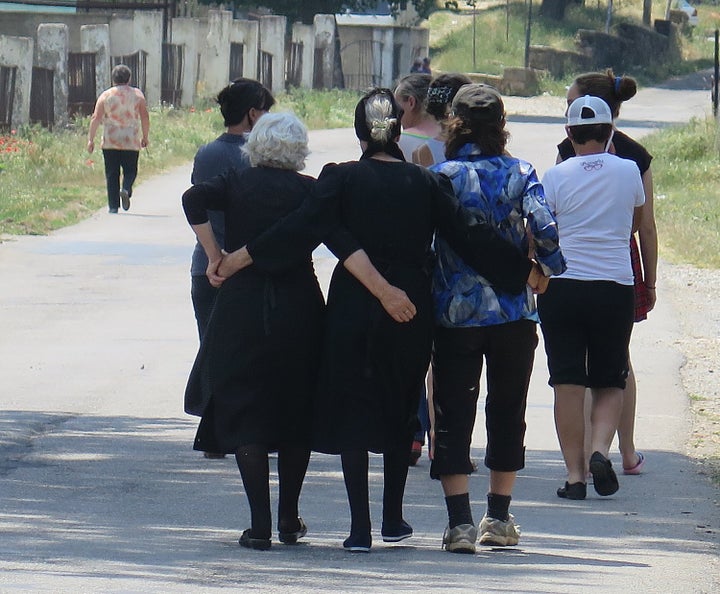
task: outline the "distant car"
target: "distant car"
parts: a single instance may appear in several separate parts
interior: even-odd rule
[[[673,0],[671,7],[674,10],[678,10],[684,12],[688,17],[688,21],[689,25],[693,26],[697,26],[699,23],[697,9],[686,0]]]

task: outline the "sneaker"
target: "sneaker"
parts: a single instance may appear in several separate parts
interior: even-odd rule
[[[411,448],[409,459],[409,466],[415,466],[420,458],[422,453],[422,443],[419,441],[413,441]]]
[[[486,515],[482,519],[479,528],[480,533],[479,544],[489,546],[509,546],[518,545],[520,534],[519,526],[515,524],[513,515],[509,513],[509,518],[506,522]]]
[[[398,542],[413,536],[413,528],[408,523],[403,520],[399,522],[383,522],[382,529],[381,528],[382,540],[385,542]]]
[[[477,538],[477,528],[472,524],[461,524],[451,529],[448,525],[444,532],[442,542],[442,548],[450,552],[457,553],[474,554],[476,550],[475,542]]]
[[[369,535],[362,537],[355,536],[351,534],[343,543],[344,549],[350,552],[363,552],[367,553],[370,552],[372,541],[371,536]]]
[[[129,193],[126,189],[121,189],[119,193],[123,210],[127,211],[130,207],[130,198]]]
[[[613,470],[611,461],[597,451],[592,454],[590,461],[589,468],[593,478],[593,483],[595,490],[599,495],[604,496],[612,495],[619,490],[619,483],[615,471]]]

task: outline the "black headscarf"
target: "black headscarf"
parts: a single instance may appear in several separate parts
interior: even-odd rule
[[[361,156],[361,159],[367,159],[380,152],[384,152],[393,157],[405,161],[404,155],[394,139],[400,135],[401,131],[401,124],[402,110],[398,105],[391,90],[386,88],[374,88],[363,96],[358,103],[355,110],[354,125],[357,138],[361,141],[367,142],[368,146]],[[392,112],[391,116],[395,121],[390,124],[391,126],[390,140],[386,143],[379,142],[373,139],[371,135],[371,127],[368,123],[365,109],[367,101],[376,95],[384,95],[390,102],[392,106]]]

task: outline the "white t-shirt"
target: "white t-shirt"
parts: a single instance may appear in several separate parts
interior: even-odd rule
[[[609,280],[625,285],[633,285],[633,274],[631,266],[629,244],[631,234],[634,208],[643,205],[645,200],[642,182],[637,165],[632,161],[607,153],[572,157],[548,170],[542,180],[547,203],[556,217],[561,250],[567,262],[567,271],[558,277],[580,280]]]

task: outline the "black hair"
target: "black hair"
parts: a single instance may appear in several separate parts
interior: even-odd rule
[[[111,76],[113,84],[128,84],[131,78],[131,70],[127,65],[123,64],[117,64],[112,70]]]
[[[224,123],[226,127],[240,124],[252,108],[261,111],[268,111],[275,104],[275,100],[270,91],[257,81],[244,78],[238,78],[220,92],[216,99],[224,119]]]
[[[610,138],[613,128],[612,124],[600,124],[578,125],[569,127],[570,133],[574,142],[581,145],[591,141],[595,141],[605,143]]]

